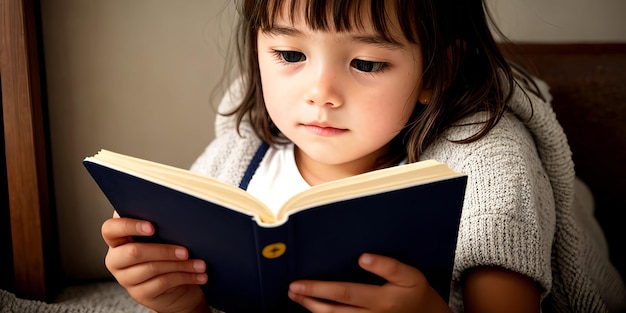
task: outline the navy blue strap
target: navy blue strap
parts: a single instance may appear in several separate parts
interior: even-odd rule
[[[249,183],[261,162],[266,153],[270,146],[266,143],[264,141],[258,148],[249,165],[238,187],[244,190],[247,190]]]

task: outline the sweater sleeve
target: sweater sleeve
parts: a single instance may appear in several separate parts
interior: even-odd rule
[[[464,271],[476,266],[499,266],[526,275],[539,283],[545,296],[551,288],[551,248],[555,224],[555,205],[550,182],[543,168],[532,137],[521,122],[512,115],[507,113],[493,130],[479,141],[467,144],[456,144],[447,139],[461,139],[469,137],[477,131],[476,124],[452,128],[443,138],[431,145],[425,152],[423,158],[433,158],[449,164],[452,168],[468,174],[468,181],[458,237],[450,303],[456,307],[462,306],[461,279]],[[473,117],[469,122],[478,121],[482,118],[480,114]]]

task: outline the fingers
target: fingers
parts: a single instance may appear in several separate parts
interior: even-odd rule
[[[207,283],[208,279],[205,262],[201,260],[189,260],[189,254],[186,248],[174,245],[139,242],[135,242],[133,238],[140,236],[152,236],[155,232],[154,226],[148,221],[126,218],[122,218],[114,211],[113,217],[105,221],[101,228],[101,233],[104,240],[109,247],[105,260],[105,264],[107,268],[135,301],[156,311],[184,312],[191,311],[200,311],[199,308],[207,308],[203,293],[198,285]]]
[[[164,288],[168,289],[172,287],[168,283],[181,284],[202,284],[206,282],[207,276],[205,272],[206,268],[205,263],[200,260],[191,260],[183,262],[177,261],[160,261],[143,263],[118,271],[118,282],[124,286],[131,286],[140,284],[144,284],[152,280],[155,281],[146,285],[156,284],[156,288]],[[167,283],[161,280],[166,278],[169,279]]]
[[[169,286],[169,284],[160,283],[160,276],[169,277],[173,274],[182,274],[177,279],[173,279],[172,283],[183,281],[187,283],[198,284],[196,283],[206,281],[205,264],[202,260],[188,260],[189,254],[186,248],[174,245],[133,242],[130,236],[149,236],[154,234],[154,229],[150,222],[127,218],[112,217],[102,225],[102,235],[109,246],[109,250],[105,258],[105,265],[123,286],[132,286],[156,279],[155,284],[162,286]]]
[[[409,308],[415,308],[425,303],[422,296],[430,287],[424,276],[419,270],[388,257],[370,254],[363,254],[359,259],[359,263],[362,268],[383,278],[388,281],[383,286],[354,283],[303,280],[294,282],[290,285],[288,294],[291,299],[313,312],[328,312],[341,310],[341,312],[359,312],[364,310],[383,311],[394,311],[402,307]]]
[[[131,297],[141,304],[149,308],[153,308],[157,311],[184,312],[191,312],[190,308],[198,306],[200,304],[207,304],[204,300],[204,296],[198,285],[207,283],[209,277],[204,273],[205,267],[204,262],[196,260],[194,261],[159,262],[152,262],[128,268],[117,273],[116,278],[121,285],[125,288]]]
[[[410,288],[422,284],[428,284],[423,274],[415,268],[400,262],[398,260],[388,257],[379,255],[364,253],[359,259],[359,264],[362,268],[383,278],[389,283],[402,287]]]
[[[187,250],[183,247],[163,244],[143,243],[135,243],[131,242],[114,248],[110,248],[106,256],[105,262],[108,269],[122,269],[139,264],[147,262],[160,261],[178,261],[187,260],[189,256]]]
[[[150,236],[154,234],[154,228],[150,222],[127,218],[119,218],[114,216],[114,217],[105,221],[101,228],[101,233],[104,240],[109,247],[113,248],[127,243],[132,242],[131,236]]]
[[[154,312],[209,312],[210,310],[205,301],[203,293],[196,283],[191,283],[190,276],[185,277],[179,274],[169,274],[157,277],[139,285],[128,287],[126,289],[130,296],[139,303],[154,310]],[[204,309],[195,309],[201,307]]]
[[[173,288],[179,290],[188,285],[205,284],[208,280],[205,261],[199,260],[188,260],[189,254],[185,248],[173,245],[131,242],[114,248],[110,248],[105,259],[106,266],[117,280],[131,295],[135,299],[142,303],[149,303],[155,299],[159,298]],[[185,293],[180,293],[182,297]]]
[[[380,286],[351,283],[339,282],[316,281],[302,280],[290,284],[288,296],[294,301],[299,303],[311,311],[330,311],[329,308],[336,308],[340,306],[345,309],[351,306],[358,307],[369,307],[373,305],[376,300],[379,293]],[[321,298],[328,301],[320,301]]]

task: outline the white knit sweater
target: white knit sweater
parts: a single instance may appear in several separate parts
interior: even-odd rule
[[[475,133],[478,126],[454,126],[425,150],[422,159],[434,159],[447,163],[454,169],[468,174],[468,183],[458,238],[450,302],[455,312],[463,312],[460,278],[465,270],[478,266],[500,266],[528,276],[538,282],[543,289],[543,306],[545,311],[572,312],[599,312],[626,310],[626,292],[620,276],[608,260],[608,253],[603,236],[593,216],[593,205],[590,195],[584,185],[575,188],[575,174],[567,139],[549,104],[529,93],[527,98],[518,87],[509,105],[510,109],[492,131],[480,140],[469,144],[456,144],[447,140],[466,138]],[[237,134],[233,119],[219,116],[216,121],[216,137],[192,166],[192,170],[237,186],[260,142],[246,123],[241,128],[241,136]],[[222,112],[237,103],[238,85],[223,100],[220,106]],[[484,114],[475,114],[463,122],[482,121]],[[584,193],[575,195],[575,189]]]

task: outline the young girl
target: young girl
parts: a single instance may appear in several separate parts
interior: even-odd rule
[[[601,312],[619,309],[624,301],[624,286],[618,274],[575,218],[577,210],[588,209],[574,203],[574,172],[567,141],[548,103],[513,79],[517,75],[501,54],[491,34],[481,0],[352,0],[335,1],[301,0],[245,0],[239,6],[239,63],[242,73],[221,104],[222,115],[216,120],[216,138],[192,166],[193,170],[241,187],[277,206],[289,196],[309,186],[405,162],[435,158],[468,175],[468,184],[458,238],[450,300],[447,304],[430,286],[420,271],[386,256],[363,254],[358,261],[361,267],[386,279],[387,283],[381,286],[338,282],[296,281],[290,284],[288,296],[312,312],[533,312],[546,311]],[[198,286],[208,281],[203,260],[190,260],[185,247],[133,242],[130,236],[150,236],[155,232],[150,222],[115,217],[103,223],[102,234],[109,247],[105,265],[136,301],[158,312],[202,312],[211,309]],[[263,152],[260,164],[250,165],[255,154]],[[267,151],[258,148],[269,144]]]

